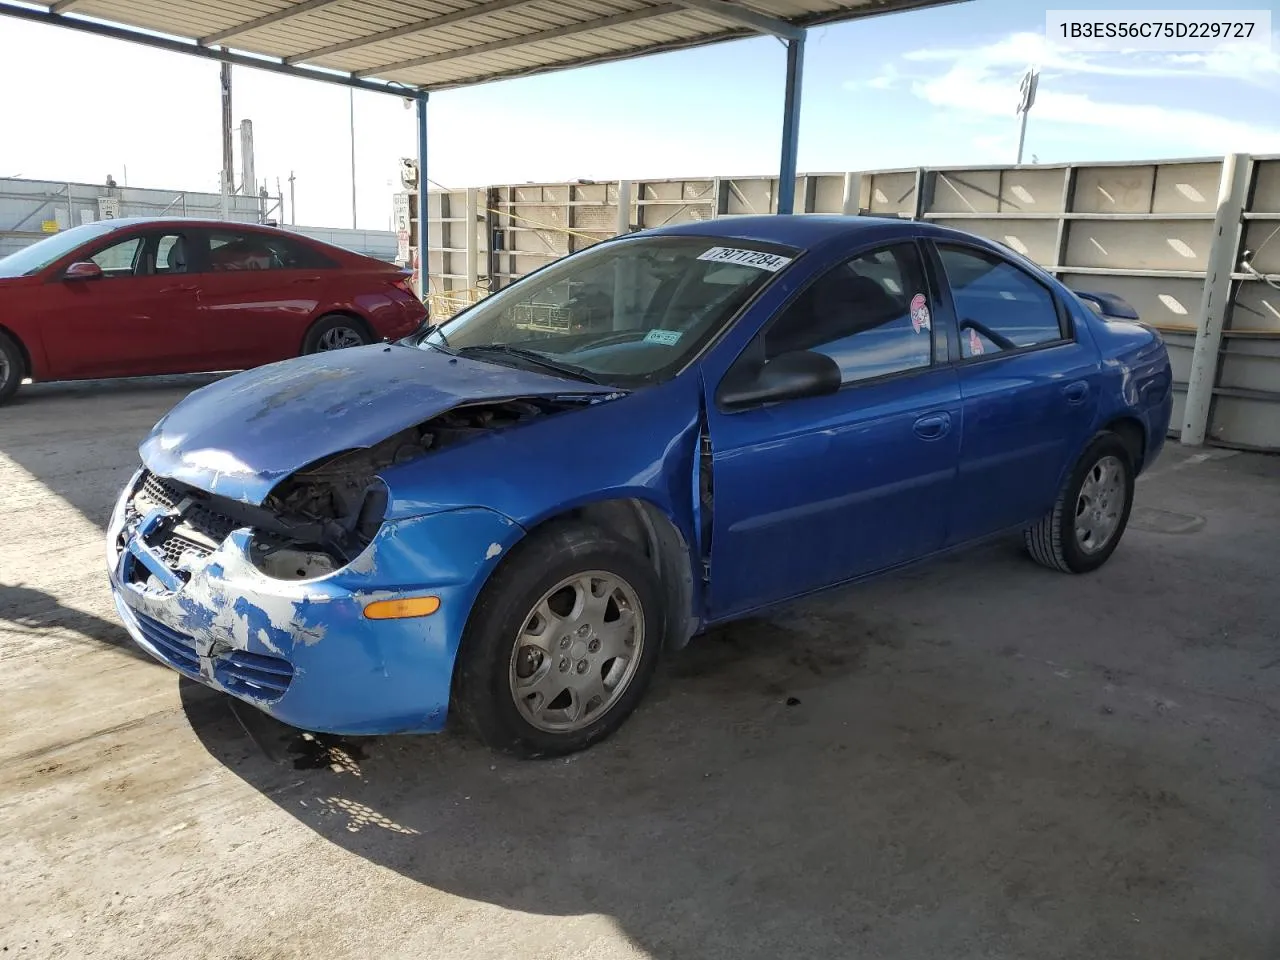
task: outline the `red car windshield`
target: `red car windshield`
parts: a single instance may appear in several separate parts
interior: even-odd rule
[[[120,225],[118,221],[107,220],[79,226],[50,236],[18,251],[0,260],[0,279],[34,275],[83,244],[116,230]]]

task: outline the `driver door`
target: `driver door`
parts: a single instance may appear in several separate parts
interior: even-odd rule
[[[917,243],[907,240],[862,253],[823,273],[765,325],[707,397],[713,501],[710,559],[710,618],[728,617],[927,555],[943,547],[958,461],[960,434],[960,395],[956,371],[946,363],[947,340],[930,322],[935,293],[928,284]],[[840,388],[836,392],[727,410],[717,402],[723,383],[741,382],[743,365],[760,365],[796,351],[814,351],[834,359],[840,370]]]
[[[41,327],[54,379],[131,376],[186,372],[194,360],[195,343],[192,335],[196,312],[196,278],[190,275],[193,266],[185,257],[185,232],[171,229],[133,234],[122,239],[116,234],[105,245],[76,258],[95,262],[103,272],[98,279],[67,280],[60,275],[49,281],[41,301]]]

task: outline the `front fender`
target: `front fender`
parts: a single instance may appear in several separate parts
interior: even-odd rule
[[[474,603],[491,576],[511,548],[525,536],[525,530],[513,520],[489,508],[471,507],[440,512],[385,524],[369,548],[360,557],[327,580],[336,586],[363,595],[367,600],[430,593],[441,597],[440,611],[430,617],[434,645],[448,658],[450,671]]]

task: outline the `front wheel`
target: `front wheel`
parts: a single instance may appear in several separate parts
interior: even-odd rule
[[[17,344],[5,332],[0,332],[0,403],[6,402],[16,393],[26,373],[23,355]]]
[[[1024,533],[1026,548],[1034,560],[1048,568],[1071,573],[1086,573],[1101,567],[1116,549],[1127,525],[1134,494],[1134,473],[1132,457],[1126,444],[1114,433],[1104,432],[1095,436],[1068,478],[1052,510]]]
[[[302,354],[310,354],[365,345],[373,342],[373,337],[362,320],[342,315],[331,315],[320,318],[311,328],[304,339]]]
[[[655,667],[662,644],[661,587],[651,564],[634,546],[591,524],[568,523],[536,533],[515,549],[482,592],[465,631],[455,676],[455,701],[462,719],[492,748],[529,758],[564,755],[586,748],[616,730],[639,703]]]

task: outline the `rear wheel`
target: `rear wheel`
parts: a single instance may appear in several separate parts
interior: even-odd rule
[[[373,336],[364,322],[357,318],[336,314],[322,317],[311,327],[304,340],[303,353],[309,354],[365,345],[373,342]]]
[[[1038,563],[1061,572],[1086,573],[1101,567],[1116,549],[1127,525],[1134,493],[1134,469],[1130,450],[1119,436],[1109,431],[1096,435],[1067,479],[1052,510],[1024,533],[1027,550]]]
[[[650,562],[630,544],[593,525],[571,522],[534,534],[498,569],[477,602],[463,640],[455,678],[455,702],[462,718],[490,747],[530,758],[563,755],[583,749],[614,732],[638,705],[656,665],[663,639],[660,585]]]
[[[14,340],[5,333],[0,332],[0,404],[8,401],[16,392],[27,374],[25,360],[22,351]]]

